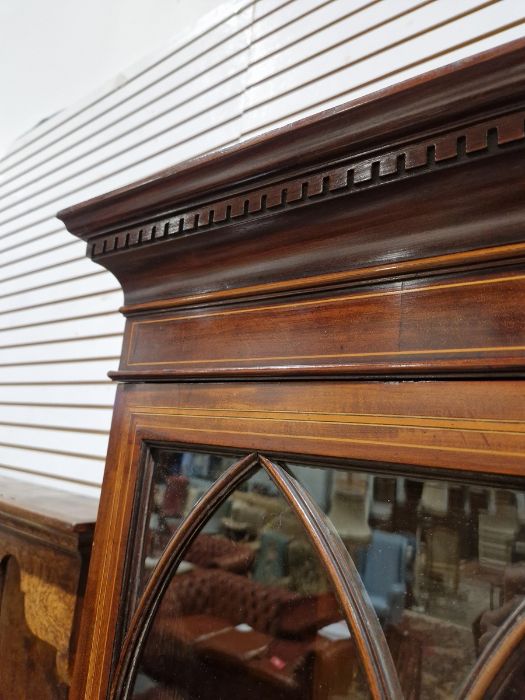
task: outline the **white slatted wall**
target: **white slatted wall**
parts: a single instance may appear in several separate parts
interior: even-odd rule
[[[125,184],[187,158],[221,147],[458,59],[525,35],[525,4],[517,0],[242,0],[221,5],[195,30],[131,68],[116,88],[114,83],[101,90],[96,97],[64,110],[19,140],[0,166],[0,473],[96,495],[101,481],[114,391],[105,374],[117,366],[123,322],[117,310],[122,301],[119,288],[112,276],[84,257],[84,244],[71,237],[54,217],[59,209]]]

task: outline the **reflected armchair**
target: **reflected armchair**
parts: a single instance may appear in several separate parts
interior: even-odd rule
[[[382,625],[399,623],[404,610],[406,586],[407,538],[401,535],[384,532],[376,530],[372,533],[372,538],[367,550],[362,579],[373,606]]]

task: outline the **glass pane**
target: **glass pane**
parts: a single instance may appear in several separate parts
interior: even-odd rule
[[[328,516],[353,558],[371,602],[383,627],[406,697],[432,700],[453,698],[481,652],[511,611],[518,605],[525,595],[525,493],[510,489],[495,489],[469,483],[439,481],[333,469],[291,465],[290,469]]]
[[[146,513],[146,530],[141,561],[139,590],[142,590],[153,569],[171,537],[182,521],[215,480],[228,468],[240,459],[240,455],[219,455],[201,452],[179,451],[171,449],[156,448],[151,450],[153,465],[150,498]],[[227,506],[218,511],[207,525],[206,531],[212,533],[218,531],[222,517],[227,516]]]
[[[152,626],[140,661],[132,697],[138,699],[266,700],[305,699],[343,700],[369,697],[352,638],[329,581],[302,525],[266,473],[260,470],[230,496],[226,504],[210,520],[220,522],[219,531],[209,532],[207,526],[199,533],[186,553],[165,594]]]

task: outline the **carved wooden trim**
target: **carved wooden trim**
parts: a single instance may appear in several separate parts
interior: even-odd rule
[[[208,193],[252,182],[263,174],[272,175],[344,157],[350,152],[358,154],[378,145],[405,142],[414,137],[414,129],[428,132],[471,121],[479,116],[509,111],[510,105],[517,106],[523,93],[525,40],[519,39],[512,42],[354,100],[246,142],[166,169],[153,176],[60,212],[60,216],[72,232],[85,239],[122,223],[143,220]]]
[[[318,171],[306,171],[293,178],[270,184],[198,207],[179,211],[172,215],[96,238],[89,246],[89,254],[94,260],[122,250],[149,245],[163,239],[170,239],[247,219],[280,209],[315,204],[322,200],[360,192],[377,186],[402,180],[415,175],[426,174],[453,165],[459,165],[481,155],[492,155],[503,147],[525,139],[525,111],[519,111],[436,136],[362,159],[352,158],[341,164]]]

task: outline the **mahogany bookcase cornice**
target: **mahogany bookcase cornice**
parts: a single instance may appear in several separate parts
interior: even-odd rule
[[[240,145],[221,150],[156,173],[135,183],[61,211],[59,215],[72,233],[86,239],[126,220],[140,220],[172,207],[243,183],[250,187],[262,177],[278,177],[289,169],[309,168],[337,158],[370,151],[405,139],[418,131],[446,128],[456,120],[468,120],[485,111],[498,110],[525,98],[525,41],[521,39],[357,99],[278,129]]]
[[[524,293],[525,227],[525,41],[517,41],[294,124],[250,142],[194,160],[60,213],[70,231],[87,241],[89,255],[116,275],[124,290],[127,322],[119,378],[142,380],[356,374],[368,376],[522,372],[525,354],[525,316],[518,298]]]
[[[414,261],[427,270],[449,265],[440,256],[522,243],[523,198],[522,194],[525,105],[525,41],[520,40],[322,113],[243,144],[189,161],[113,192],[64,210],[58,214],[71,232],[87,241],[90,256],[113,272],[121,282],[128,306],[189,302],[194,298],[237,296],[272,293],[298,288],[346,282],[350,273],[351,279],[412,274]],[[480,206],[479,189],[486,191]],[[503,206],[508,216],[499,217]]]

